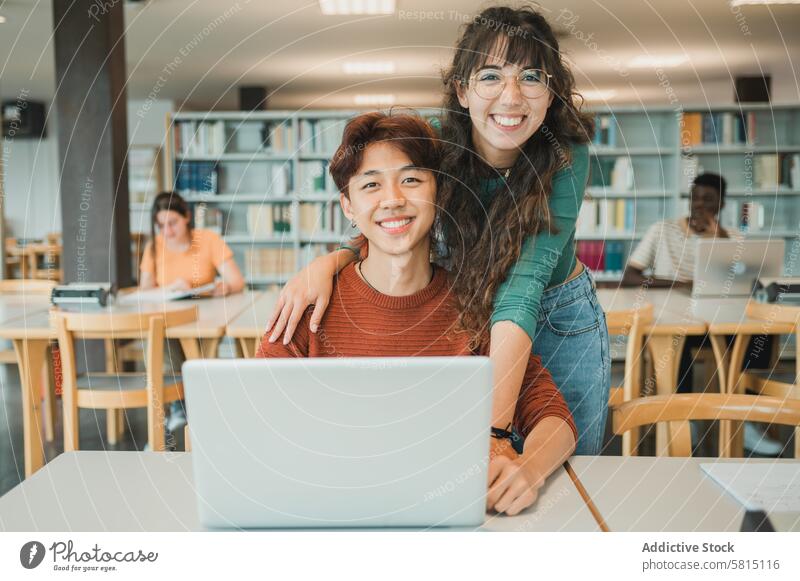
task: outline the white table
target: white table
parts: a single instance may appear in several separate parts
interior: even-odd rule
[[[39,399],[42,389],[41,372],[47,362],[46,354],[49,343],[58,339],[47,308],[34,308],[34,304],[17,309],[18,316],[0,324],[0,338],[13,339],[20,372],[23,394],[23,412],[25,473],[27,477],[40,468],[45,461],[38,427]],[[224,297],[199,299],[165,304],[111,305],[105,308],[106,312],[127,312],[134,310],[161,311],[171,309],[183,309],[188,306],[197,305],[198,313],[194,322],[168,327],[165,332],[166,337],[179,339],[187,359],[216,356],[219,343],[225,333],[228,323],[243,311],[252,307],[261,293],[246,292]]]
[[[640,457],[595,457],[583,456],[570,459],[571,465],[611,531],[636,532],[656,531],[663,532],[739,531],[745,514],[744,508],[701,470],[700,464],[719,462],[775,462],[775,460],[698,458]],[[788,522],[787,515],[775,515],[775,523],[783,530],[800,529],[800,519],[796,517],[793,523]],[[800,460],[777,460],[795,464],[800,472]]]
[[[191,453],[118,452],[81,451],[62,454],[0,498],[0,531],[202,531],[197,515],[195,490],[191,466]],[[535,506],[514,517],[489,516],[480,530],[497,531],[598,531],[598,526],[566,471],[561,467],[547,482]]]
[[[227,325],[226,335],[234,339],[237,343],[239,353],[244,357],[249,358],[254,357],[261,339],[265,331],[267,321],[279,297],[278,291],[268,291],[260,295],[249,308],[245,309]]]

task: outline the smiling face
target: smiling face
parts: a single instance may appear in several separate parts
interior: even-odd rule
[[[522,93],[532,93],[523,86],[534,81],[529,75],[520,75],[524,71],[542,68],[536,63],[505,63],[505,45],[497,44],[484,63],[476,69],[466,83],[460,83],[457,89],[459,104],[468,109],[472,124],[472,137],[479,154],[491,165],[498,167],[508,167],[517,159],[520,149],[542,124],[552,100],[552,92],[545,90],[533,98]],[[481,84],[506,83],[497,96],[486,98],[487,92],[479,89]],[[538,81],[547,81],[542,75]]]
[[[718,189],[712,186],[696,184],[692,186],[691,193],[691,199],[689,223],[693,230],[699,233],[703,233],[708,229],[719,213],[723,205],[721,195]]]
[[[433,225],[435,214],[436,181],[432,171],[416,168],[407,154],[389,142],[377,142],[369,145],[364,151],[360,167],[349,181],[347,190],[349,197],[342,194],[340,200],[345,215],[356,223],[359,229],[369,242],[370,259],[382,255],[397,256],[417,251],[422,255],[427,263],[430,244],[429,233]]]
[[[182,242],[188,239],[189,225],[189,218],[173,210],[161,210],[156,215],[156,224],[164,240],[170,242]]]

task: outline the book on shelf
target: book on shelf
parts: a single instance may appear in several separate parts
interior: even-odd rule
[[[302,153],[309,154],[318,154],[329,155],[333,153],[340,144],[343,130],[343,121],[338,119],[300,119],[299,128],[300,149]]]
[[[293,274],[296,269],[296,252],[294,248],[290,247],[284,247],[282,248],[258,248],[245,250],[245,269],[247,278],[276,276]]]
[[[194,205],[194,226],[198,228],[208,229],[222,236],[223,230],[223,213],[219,208],[211,207],[206,202],[201,202]]]
[[[607,241],[605,244],[605,261],[603,270],[610,272],[620,273],[624,270],[625,264],[625,244],[621,241]]]
[[[595,132],[593,142],[595,146],[602,147],[616,147],[616,138],[617,128],[615,116],[608,114],[604,114],[596,116],[596,121]]]
[[[758,188],[769,190],[775,190],[779,188],[794,189],[800,188],[800,154],[793,154],[783,153],[781,154],[763,154],[755,156],[754,163],[754,179]]]
[[[267,152],[276,153],[290,153],[294,152],[296,147],[295,143],[293,127],[290,121],[269,121],[263,123],[262,130],[262,149]]]
[[[586,241],[585,240],[576,242],[576,257],[588,268],[593,271],[601,271],[605,270],[605,242],[600,240]]]
[[[272,212],[273,220],[273,231],[277,233],[290,232],[292,227],[293,217],[293,210],[291,204],[273,204]]]
[[[175,151],[178,156],[209,156],[220,155],[224,153],[226,142],[224,121],[177,121],[173,130]]]
[[[580,210],[576,226],[576,235],[602,235],[608,232],[631,232],[635,229],[636,201],[632,199],[585,199]]]
[[[593,187],[602,188],[609,188],[616,191],[630,191],[634,183],[633,167],[630,158],[625,156],[615,157],[593,157],[590,173],[590,178],[589,185]]]
[[[182,195],[189,194],[216,194],[218,191],[218,170],[217,163],[213,161],[193,161],[175,160],[175,183],[174,187],[177,193]]]
[[[764,205],[758,202],[742,202],[739,216],[739,230],[742,232],[758,232],[764,229],[765,223],[765,210]]]
[[[270,174],[269,194],[273,196],[287,196],[291,192],[293,187],[292,180],[291,164],[287,162],[270,163],[269,176]]]
[[[319,235],[342,235],[343,215],[338,202],[332,202],[328,203],[300,203],[300,219],[299,224],[301,233],[306,236]]]
[[[247,207],[247,225],[248,233],[255,237],[270,237],[274,235],[274,218],[273,214],[275,209],[273,204],[249,204]]]
[[[304,161],[299,164],[299,191],[302,193],[319,193],[328,192],[335,193],[335,187],[333,180],[328,171],[329,162],[325,160],[318,160],[316,161]]]
[[[681,123],[682,127],[681,143],[684,148],[704,144],[720,144],[727,145],[756,143],[756,129],[757,119],[755,111],[741,113],[737,112],[691,112],[683,114]]]

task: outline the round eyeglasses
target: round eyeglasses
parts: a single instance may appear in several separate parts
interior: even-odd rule
[[[498,97],[504,90],[509,76],[503,75],[498,69],[481,69],[471,76],[469,81],[478,96],[485,99],[492,99]],[[523,96],[527,98],[535,98],[543,96],[547,91],[551,75],[539,69],[525,69],[514,77]]]

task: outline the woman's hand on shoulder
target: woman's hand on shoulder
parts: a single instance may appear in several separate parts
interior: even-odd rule
[[[337,271],[326,255],[314,260],[289,280],[280,292],[278,301],[267,323],[265,333],[271,332],[269,341],[274,342],[283,334],[283,343],[288,345],[304,313],[309,305],[315,305],[310,321],[310,332],[316,332],[329,303],[330,297],[333,291],[333,281]]]

